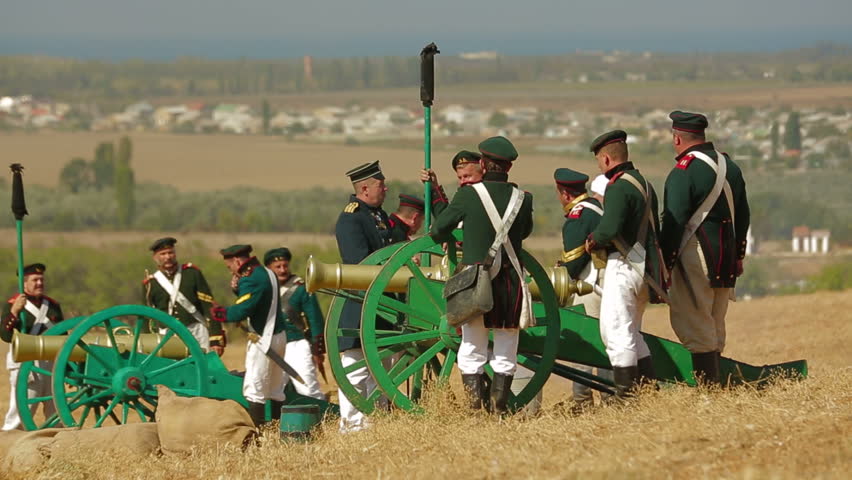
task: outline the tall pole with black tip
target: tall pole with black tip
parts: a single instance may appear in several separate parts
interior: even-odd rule
[[[420,96],[421,101],[424,108],[424,169],[431,169],[431,108],[434,98],[434,56],[440,53],[435,43],[433,42],[424,47],[420,53],[421,61],[421,73]],[[425,223],[425,229],[427,234],[431,226],[431,182],[427,181],[424,185]],[[423,258],[424,266],[430,265],[430,257],[424,254]]]
[[[15,163],[10,165],[12,176],[12,192],[11,209],[16,221],[17,245],[18,290],[19,288],[19,293],[24,294],[24,271],[23,242],[22,238],[23,226],[23,219],[28,213],[26,208],[22,175],[24,167],[20,164]],[[21,325],[21,331],[24,332],[24,310],[19,313]]]

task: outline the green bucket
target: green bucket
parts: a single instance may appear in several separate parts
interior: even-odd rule
[[[284,405],[281,410],[280,425],[280,433],[282,441],[291,441],[306,442],[310,440],[312,430],[321,420],[320,408],[316,405]]]

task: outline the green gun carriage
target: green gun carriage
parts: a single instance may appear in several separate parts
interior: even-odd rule
[[[110,308],[89,316],[67,320],[36,337],[16,333],[12,347],[16,359],[23,362],[15,392],[23,425],[28,430],[58,426],[102,426],[106,422],[153,421],[157,405],[157,385],[165,385],[180,395],[234,400],[246,406],[240,376],[230,373],[215,352],[204,353],[189,331],[173,317],[149,307],[129,305]],[[345,396],[364,413],[373,412],[385,397],[399,409],[417,411],[426,384],[446,382],[453,370],[461,338],[457,329],[446,324],[443,283],[457,266],[455,242],[448,243],[446,252],[427,236],[407,243],[389,246],[372,254],[359,265],[325,265],[310,259],[306,278],[309,290],[333,295],[326,322],[327,351],[334,378]],[[514,410],[525,406],[554,374],[605,392],[611,391],[612,382],[567,366],[566,361],[610,369],[596,319],[585,316],[582,307],[559,308],[574,294],[590,290],[588,285],[570,281],[562,268],[547,270],[524,250],[520,256],[528,271],[535,298],[536,326],[522,330],[519,345],[519,364],[535,372],[527,385],[509,401]],[[689,351],[677,343],[645,333],[659,381],[695,385]],[[732,383],[761,382],[773,374],[805,376],[808,370],[804,360],[775,365],[753,366],[723,357],[722,372]],[[361,341],[365,359],[344,367],[341,361],[339,338],[356,337]],[[339,323],[343,302],[348,299],[362,303],[361,329],[343,329]],[[347,373],[366,366],[377,382],[377,389],[363,395],[345,378]],[[28,398],[27,379],[32,375],[48,376],[52,394]],[[57,412],[37,423],[27,407],[38,402],[52,402]],[[324,410],[337,406],[298,395],[291,387],[287,393],[287,404],[318,404]],[[377,328],[377,319],[387,320],[394,328]],[[142,333],[145,325],[149,325],[165,334]],[[415,258],[429,258],[421,267]],[[455,240],[461,241],[461,232],[455,232]]]
[[[400,409],[417,411],[424,386],[430,381],[446,382],[452,373],[461,339],[459,330],[447,324],[442,290],[444,282],[457,266],[456,242],[448,242],[446,252],[427,236],[404,244],[392,245],[374,253],[358,265],[323,265],[310,258],[306,277],[307,289],[333,295],[326,322],[326,343],[333,374],[342,392],[363,412],[372,412],[384,397]],[[599,332],[598,320],[585,315],[582,307],[562,308],[573,294],[586,293],[593,287],[569,279],[564,268],[545,269],[527,251],[521,251],[520,257],[530,275],[537,325],[520,331],[518,363],[534,372],[528,384],[509,400],[512,408],[520,409],[536,396],[552,374],[581,383],[600,391],[611,393],[613,386],[611,381],[571,367],[566,362],[611,369]],[[690,354],[681,344],[645,333],[644,337],[651,351],[658,380],[662,382],[695,385]],[[721,374],[732,383],[760,383],[773,375],[802,376],[807,375],[807,363],[803,360],[774,365],[755,366],[722,357]],[[361,329],[343,329],[339,323],[343,302],[348,299],[362,303]],[[355,337],[361,341],[364,359],[346,366],[341,361],[338,340],[344,337]],[[362,367],[368,368],[378,387],[371,392],[362,394],[346,379],[346,374]],[[461,231],[455,231],[455,241],[461,241]],[[392,329],[377,327],[388,322],[393,325]],[[430,261],[418,262],[414,259],[426,257]],[[486,374],[493,375],[486,365]]]

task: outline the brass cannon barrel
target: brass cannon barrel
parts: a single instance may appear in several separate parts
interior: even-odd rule
[[[25,334],[15,331],[12,341],[12,356],[14,361],[19,362],[42,360],[53,360],[65,344],[67,336],[63,335],[33,335]],[[158,357],[177,359],[186,358],[189,354],[188,348],[179,337],[173,336],[157,353]],[[153,351],[165,336],[160,334],[140,334],[136,350],[141,353],[148,354]],[[111,346],[111,342],[107,333],[90,333],[83,336],[82,341],[88,345]],[[114,334],[117,349],[122,353],[131,351],[133,345],[133,335],[121,334]],[[81,347],[76,346],[71,353],[70,361],[85,361],[87,354]]]
[[[331,289],[366,290],[383,267],[378,265],[325,264],[311,257],[308,261],[307,270],[305,278],[307,290],[312,293],[324,288]],[[554,287],[559,305],[564,306],[568,305],[573,295],[585,295],[594,291],[594,286],[586,282],[571,279],[565,268],[547,268],[548,275]],[[410,270],[406,267],[394,274],[386,289],[387,292],[404,293],[412,276]],[[449,268],[445,257],[441,264],[428,267],[420,267],[424,274],[428,278],[445,282],[449,276]],[[534,281],[529,286],[534,300],[541,300],[540,290]]]

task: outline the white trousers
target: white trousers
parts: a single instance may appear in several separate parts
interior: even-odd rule
[[[365,429],[369,427],[369,420],[364,413],[358,410],[349,400],[345,395],[342,390],[338,390],[338,398],[340,405],[340,413],[341,417],[339,427],[341,433],[345,433],[357,431]],[[349,372],[346,376],[348,380],[362,397],[368,397],[376,388],[376,382],[365,366]],[[341,360],[344,368],[364,359],[364,355],[362,349],[351,349],[344,351],[341,355]]]
[[[245,363],[246,371],[243,383],[243,395],[249,402],[258,403],[264,403],[268,400],[281,401],[285,400],[284,388],[286,384],[286,374],[278,365],[267,356],[257,342],[247,342]],[[287,347],[286,332],[281,332],[271,337],[270,350],[275,352],[283,358]]]
[[[683,345],[692,353],[701,353],[724,350],[726,339],[725,319],[731,292],[731,288],[711,288],[707,273],[707,269],[702,250],[694,235],[687,243],[680,257],[683,267],[677,266],[673,269],[672,282],[670,290],[670,320],[672,328]],[[692,288],[692,293],[690,293],[687,281]]]
[[[651,355],[640,331],[643,314],[649,299],[648,290],[642,275],[631,267],[622,257],[620,253],[615,252],[609,255],[606,268],[602,292],[600,318],[601,336],[611,363],[613,367],[628,367],[637,365],[639,359]]]
[[[484,322],[481,316],[462,325],[462,340],[458,354],[458,366],[462,374],[483,374],[485,364],[489,363],[495,373],[514,375],[517,364],[517,354],[519,338],[519,329],[493,329],[493,348],[489,362],[488,335],[490,330],[484,326]]]
[[[208,352],[210,347],[208,326],[200,322],[194,322],[186,326],[187,328],[199,344],[204,352]],[[168,328],[159,328],[159,334],[164,335],[168,332]]]
[[[2,429],[4,431],[18,429],[22,429],[22,423],[20,419],[16,396],[16,388],[20,367],[9,368],[10,388],[9,408]],[[33,373],[33,377],[28,383],[28,398],[52,395],[50,381],[51,377]],[[45,402],[35,403],[29,407],[31,414],[35,415],[39,404],[44,405],[44,415],[46,418],[55,413],[55,409],[54,405],[50,400]],[[39,367],[48,370],[52,370],[52,362],[43,361],[38,363]]]
[[[293,341],[287,343],[286,351],[284,357],[285,362],[293,368],[299,375],[305,383],[303,384],[294,380],[293,385],[296,391],[301,395],[321,400],[327,400],[321,389],[318,379],[317,369],[313,361],[310,342],[305,339],[301,340]],[[291,380],[285,372],[285,384]]]

